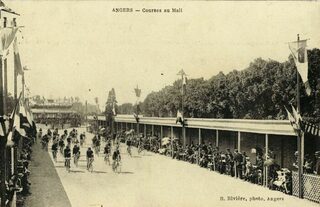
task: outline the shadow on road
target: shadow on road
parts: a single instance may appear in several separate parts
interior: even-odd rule
[[[70,170],[71,173],[85,173],[85,171],[77,170]]]
[[[124,172],[120,172],[120,174],[135,174],[133,172],[125,171]]]
[[[97,171],[93,170],[92,173],[108,173],[104,171]]]

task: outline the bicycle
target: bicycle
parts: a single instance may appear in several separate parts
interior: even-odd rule
[[[78,167],[78,163],[80,155],[79,153],[78,153],[74,155],[74,163],[76,167]]]
[[[138,153],[140,154],[144,149],[143,144],[139,144],[138,147]]]
[[[100,148],[100,146],[96,146],[94,147],[95,153],[98,157],[99,156]]]
[[[117,159],[115,160],[114,160],[112,168],[115,173],[120,173],[121,171],[121,161]]]
[[[63,156],[64,150],[64,146],[60,146],[60,152]]]
[[[84,143],[84,139],[80,139],[80,146],[82,147]]]
[[[131,157],[132,157],[131,146],[128,146],[127,149],[127,151],[130,156]]]
[[[70,158],[65,158],[65,166],[68,173],[70,172],[70,167],[71,169],[70,164]]]
[[[89,158],[88,163],[87,170],[91,172],[92,174],[93,170],[93,163],[94,159],[93,158]]]
[[[106,153],[104,159],[104,160],[107,165],[107,162],[110,166],[110,154],[108,153]]]
[[[52,150],[52,153],[54,161],[57,162],[57,150]]]
[[[42,145],[42,149],[46,151],[48,151],[48,143],[45,141],[43,140],[41,141]]]

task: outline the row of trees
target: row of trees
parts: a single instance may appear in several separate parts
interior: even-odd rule
[[[288,60],[282,63],[270,59],[266,60],[259,58],[255,60],[245,69],[240,71],[234,70],[227,74],[221,72],[207,80],[202,78],[196,79],[189,79],[187,85],[187,91],[184,97],[184,109],[186,117],[205,118],[228,118],[251,119],[285,119],[287,115],[284,106],[296,105],[296,69],[293,58],[289,56]],[[169,116],[174,117],[181,106],[182,99],[181,90],[182,85],[181,80],[177,80],[171,85],[166,87],[159,91],[149,93],[140,106],[143,115],[150,116],[164,117]],[[312,90],[311,96],[306,95],[304,86],[301,82],[301,103],[302,115],[310,121],[320,123],[320,49],[308,50],[309,70],[309,80]],[[118,106],[118,113],[128,114],[132,114],[134,107],[132,104],[126,103]]]

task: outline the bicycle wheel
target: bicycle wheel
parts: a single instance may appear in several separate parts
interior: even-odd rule
[[[121,173],[121,164],[122,163],[118,162],[117,172],[120,173]]]

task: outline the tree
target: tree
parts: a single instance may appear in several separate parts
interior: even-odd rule
[[[275,60],[258,58],[251,62],[247,68],[241,71],[235,70],[225,75],[223,71],[207,80],[201,79],[189,79],[187,85],[187,90],[184,105],[185,116],[190,117],[218,118],[259,119],[283,119],[287,116],[283,106],[291,104],[296,105],[296,75],[297,71],[293,59],[290,54],[288,61],[281,63]],[[309,69],[309,80],[313,93],[308,97],[305,92],[304,84],[300,80],[301,107],[304,118],[315,123],[320,123],[320,49],[313,49],[308,51]],[[181,109],[181,80],[177,80],[171,86],[167,86],[159,91],[148,94],[142,104],[143,108],[143,114],[146,116],[175,116],[178,109]]]

